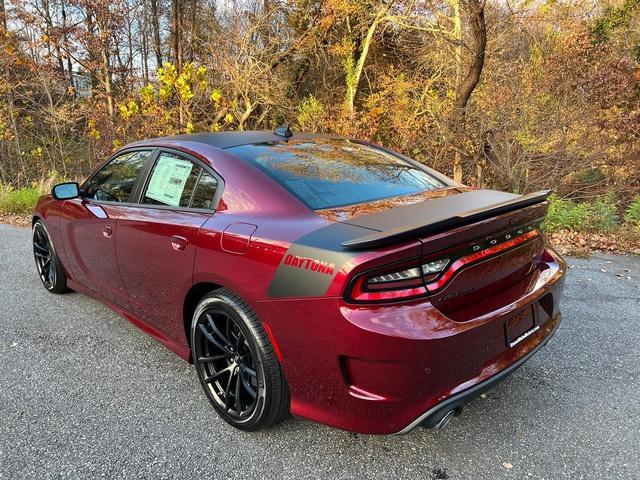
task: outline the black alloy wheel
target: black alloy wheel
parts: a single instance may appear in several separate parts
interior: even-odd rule
[[[288,389],[278,361],[268,337],[256,315],[241,298],[222,288],[210,294],[200,301],[193,318],[191,333],[192,354],[195,368],[208,399],[223,419],[233,426],[245,430],[255,430],[266,427],[282,419],[288,413],[289,403]]]
[[[66,282],[66,274],[52,244],[51,239],[47,230],[41,220],[37,220],[33,227],[33,251],[39,277],[46,289],[53,293],[62,293],[67,291]]]
[[[241,329],[230,316],[214,309],[205,310],[198,324],[200,348],[198,350],[204,354],[196,359],[203,370],[205,383],[209,386],[213,397],[234,419],[240,419],[248,417],[256,406],[258,390],[258,377],[254,360],[251,350]]]

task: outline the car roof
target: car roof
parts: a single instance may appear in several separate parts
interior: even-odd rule
[[[186,134],[150,139],[137,144],[148,144],[166,142],[191,142],[205,144],[216,148],[225,149],[238,146],[252,144],[293,140],[300,140],[316,138],[339,138],[331,135],[303,133],[294,133],[289,137],[278,135],[271,131],[266,130],[262,131],[232,131],[205,133]]]

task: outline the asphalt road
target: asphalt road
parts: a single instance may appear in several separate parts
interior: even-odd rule
[[[386,478],[437,479],[561,478],[640,479],[640,258],[602,255],[589,259],[572,259],[565,295],[563,324],[551,342],[511,377],[471,404],[442,431],[416,430],[404,436],[386,437],[355,435],[292,417],[269,431],[242,434],[218,419],[200,389],[192,367],[103,305],[80,294],[53,295],[46,292],[36,276],[28,229],[0,225],[0,478],[252,478]]]

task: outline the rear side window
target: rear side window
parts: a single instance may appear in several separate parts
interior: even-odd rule
[[[321,209],[374,201],[387,198],[414,194],[446,186],[445,184],[418,167],[380,149],[342,139],[316,139],[246,145],[229,148],[232,153],[258,167],[274,179],[312,209]]]
[[[213,200],[217,186],[217,182],[215,178],[198,165],[187,159],[175,154],[167,152],[161,152],[152,170],[142,198],[142,204],[212,209]]]
[[[213,209],[213,198],[214,198],[218,183],[215,177],[203,170],[193,196],[191,206],[192,208]]]
[[[139,175],[151,151],[134,151],[121,154],[113,159],[88,181],[84,188],[84,197],[102,201],[123,202],[128,202]]]

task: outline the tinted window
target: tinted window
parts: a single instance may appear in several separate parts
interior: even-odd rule
[[[159,156],[154,166],[142,199],[142,203],[159,205],[187,207],[190,205],[191,199],[195,186],[202,171],[201,167],[197,166],[192,162],[177,155],[163,151]]]
[[[392,197],[413,194],[445,186],[444,184],[425,171],[391,154],[376,148],[340,139],[319,139],[246,145],[228,149],[237,156],[248,161],[263,170],[311,208],[319,209],[366,202]]]
[[[85,197],[103,201],[124,202],[128,202],[139,174],[151,152],[149,151],[135,151],[122,154],[113,159],[91,178],[85,187],[84,192]]]
[[[194,193],[191,204],[192,209],[193,208],[213,209],[213,200],[217,187],[217,181],[215,177],[203,170]]]

